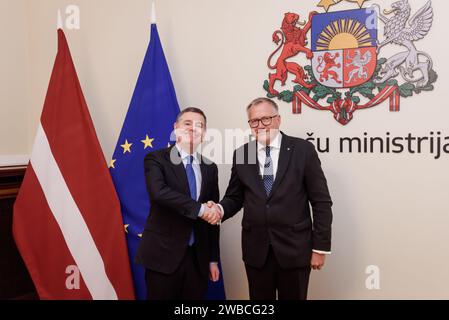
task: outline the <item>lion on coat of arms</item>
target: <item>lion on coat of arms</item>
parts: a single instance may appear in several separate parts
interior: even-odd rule
[[[279,34],[282,38],[282,42],[278,47],[270,56],[267,63],[269,68],[277,72],[269,75],[269,92],[274,95],[280,94],[274,88],[275,83],[278,79],[284,86],[287,79],[288,71],[297,77],[292,81],[310,89],[314,86],[307,83],[306,84],[307,76],[302,68],[298,63],[285,61],[301,52],[305,54],[307,59],[311,59],[313,55],[312,51],[305,47],[307,44],[307,34],[311,26],[311,18],[318,13],[314,11],[309,14],[309,21],[306,23],[299,23],[304,26],[302,29],[296,25],[300,18],[298,14],[292,13],[286,13],[282,23],[281,30],[278,30],[273,33],[273,42],[278,44],[280,40]],[[282,51],[275,65],[270,64],[273,57],[282,47]]]

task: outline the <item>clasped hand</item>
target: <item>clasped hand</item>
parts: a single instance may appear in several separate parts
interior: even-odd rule
[[[212,201],[208,202],[204,204],[205,209],[201,218],[207,222],[212,225],[220,225],[223,214],[219,206]]]

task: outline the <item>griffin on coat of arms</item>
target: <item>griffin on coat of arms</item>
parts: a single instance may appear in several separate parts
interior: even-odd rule
[[[384,11],[385,14],[395,13],[393,17],[389,19],[380,13],[379,16],[380,20],[385,24],[384,31],[386,38],[378,47],[378,51],[385,45],[393,43],[404,47],[408,50],[399,53],[387,59],[385,64],[379,73],[379,78],[375,79],[375,83],[382,83],[400,74],[406,82],[413,83],[417,83],[416,87],[421,88],[428,84],[431,70],[433,65],[431,57],[426,52],[416,50],[414,42],[423,39],[428,33],[431,28],[433,20],[433,11],[430,0],[409,19],[411,12],[411,8],[407,0],[402,0],[392,4],[392,10]],[[421,77],[415,79],[414,72],[419,70]],[[419,61],[419,56],[425,56],[425,61]],[[379,5],[373,5],[376,7],[380,10]]]
[[[367,70],[365,66],[369,64],[371,62],[372,56],[370,51],[367,51],[362,57],[361,51],[356,49],[354,57],[350,57],[348,53],[347,59],[349,62],[345,65],[348,67],[352,66],[356,68],[349,73],[349,78],[347,81],[348,84],[351,83],[355,76],[356,76],[360,79],[366,79],[368,78],[368,74]]]
[[[433,68],[433,61],[429,54],[416,48],[415,43],[427,36],[432,26],[433,18],[433,8],[430,0],[410,18],[412,10],[408,0],[400,0],[391,4],[391,8],[382,11],[377,3],[362,9],[363,3],[368,0],[348,1],[359,3],[360,9],[328,12],[329,7],[338,5],[343,0],[321,0],[318,5],[325,8],[325,13],[310,12],[308,22],[300,22],[300,15],[293,13],[286,13],[281,29],[274,32],[273,40],[277,45],[282,38],[282,43],[269,57],[268,66],[277,71],[269,75],[269,79],[265,81],[264,86],[268,96],[292,103],[293,113],[299,114],[303,104],[313,109],[331,111],[338,122],[345,125],[351,121],[355,111],[374,107],[389,99],[390,111],[395,112],[400,110],[400,97],[406,98],[425,91],[432,91],[438,77]],[[388,58],[379,58],[383,48],[388,45],[395,45],[406,49]],[[296,77],[291,81],[296,84],[291,90],[277,91],[275,85],[279,79],[281,87],[286,85],[289,72]],[[312,65],[302,66],[294,61],[287,61],[302,52]],[[379,43],[377,25],[379,21],[383,22],[385,39]],[[282,49],[275,66],[271,65],[271,60]],[[306,47],[308,43],[307,35],[310,31],[311,37],[310,49]],[[319,101],[327,99],[324,105]]]

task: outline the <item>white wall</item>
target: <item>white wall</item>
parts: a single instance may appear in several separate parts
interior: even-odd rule
[[[431,55],[439,76],[435,90],[401,100],[401,112],[389,113],[387,102],[373,109],[356,112],[353,121],[346,126],[338,124],[329,112],[321,112],[305,107],[301,115],[292,115],[290,104],[280,103],[284,131],[288,134],[303,137],[312,132],[315,137],[330,138],[332,150],[328,153],[320,155],[334,202],[334,227],[332,252],[323,271],[312,273],[310,292],[311,299],[382,299],[449,298],[449,253],[447,249],[449,217],[447,202],[449,186],[448,154],[436,161],[428,151],[421,154],[347,154],[338,152],[338,138],[346,136],[384,136],[389,131],[393,137],[412,133],[417,136],[428,136],[430,131],[442,130],[443,136],[449,136],[447,121],[449,114],[446,90],[449,84],[448,46],[444,38],[447,28],[444,14],[449,8],[447,2],[434,0],[435,20],[430,34],[415,45]],[[2,73],[0,86],[7,94],[2,94],[0,155],[30,153],[56,52],[56,12],[69,4],[77,4],[81,10],[81,30],[66,33],[78,73],[106,158],[111,156],[126,112],[149,39],[150,0],[123,1],[117,0],[47,0],[19,2],[1,0],[1,6],[8,5],[13,7],[8,25],[20,27],[12,33],[0,31],[11,52],[2,52],[0,60],[8,72],[8,78]],[[318,1],[219,0],[158,0],[156,4],[159,31],[181,106],[199,106],[207,112],[210,128],[247,128],[244,109],[249,101],[265,94],[262,85],[268,74],[266,60],[275,47],[271,40],[272,32],[279,28],[285,12],[292,11],[305,16],[312,10],[323,11],[315,6]],[[226,290],[230,299],[244,299],[248,298],[245,271],[240,259],[240,215],[222,226],[221,244]],[[380,267],[380,290],[367,290],[365,269],[369,264]],[[224,194],[230,174],[229,165],[220,165],[220,190]],[[399,51],[399,47],[389,46],[381,54],[388,57]],[[424,4],[426,0],[412,0],[412,14]],[[22,11],[30,11],[24,29]],[[385,9],[392,1],[375,0]],[[344,3],[333,11],[356,6]],[[26,91],[21,83],[28,81],[30,85]],[[4,125],[14,132],[6,134]],[[2,17],[10,16],[1,10]]]
[[[0,37],[1,41],[0,60],[0,163],[8,161],[8,162],[17,162],[17,156],[12,155],[22,155],[27,153],[29,148],[28,140],[29,136],[27,119],[29,90],[29,80],[28,64],[29,60],[28,49],[28,33],[26,21],[27,11],[26,1],[22,0],[2,0],[0,3]]]

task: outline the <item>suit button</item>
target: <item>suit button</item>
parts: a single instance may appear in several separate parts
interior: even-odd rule
[[[266,208],[269,209],[270,207],[269,203],[268,205],[267,203]]]

